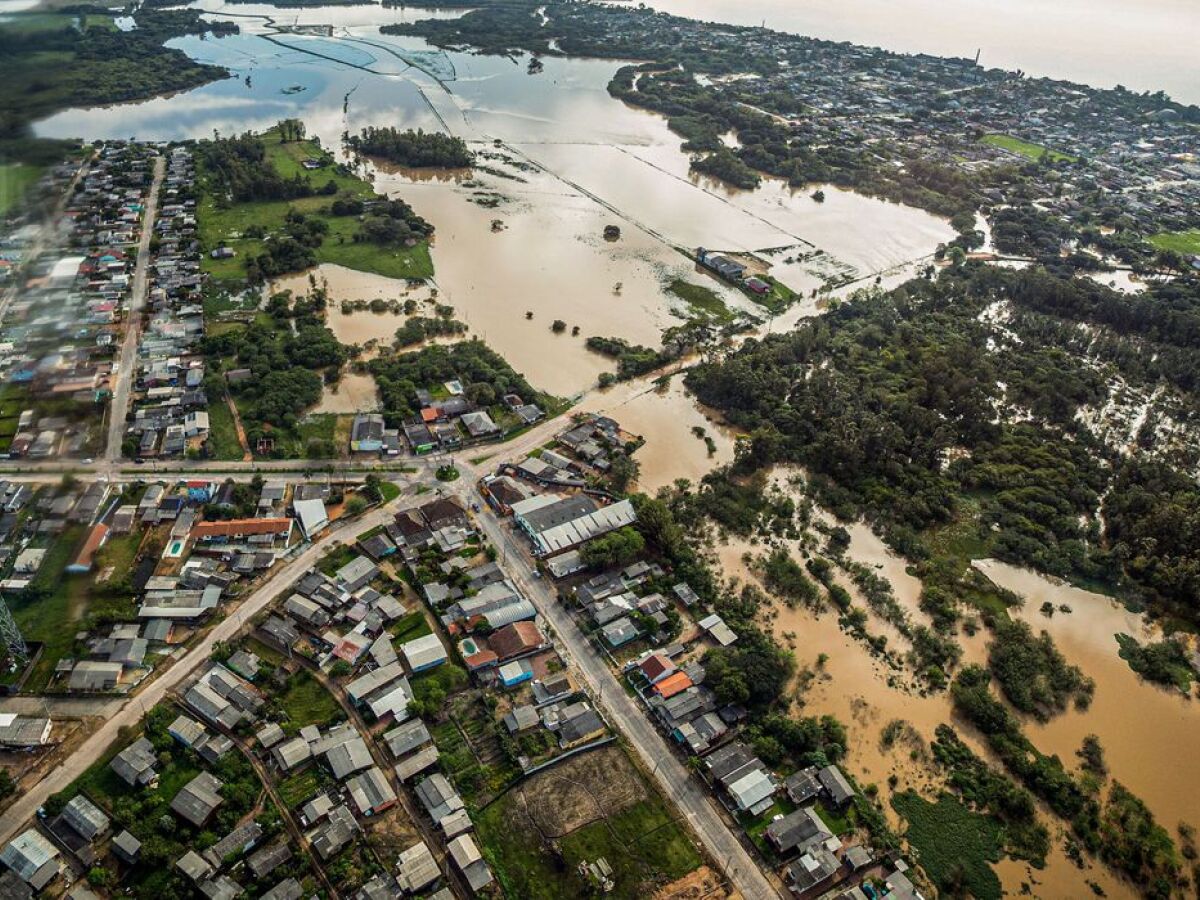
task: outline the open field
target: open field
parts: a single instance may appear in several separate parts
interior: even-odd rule
[[[281,230],[289,210],[323,219],[329,228],[321,245],[315,251],[318,262],[335,264],[398,279],[432,277],[433,269],[427,244],[422,242],[410,247],[383,247],[370,243],[357,243],[352,239],[359,228],[358,216],[332,216],[327,211],[333,197],[324,195],[290,200],[238,203],[222,206],[211,193],[205,193],[200,202],[198,219],[202,243],[206,249],[224,245],[232,247],[237,255],[231,259],[215,260],[205,254],[203,268],[216,280],[239,280],[245,277],[245,262],[263,252],[263,240],[241,237],[252,226],[260,226],[269,233]],[[338,194],[369,199],[375,195],[372,185],[334,166],[332,157],[314,140],[282,143],[278,131],[271,130],[262,136],[267,150],[267,162],[286,179],[297,175],[308,176],[315,184],[336,183]],[[310,171],[303,168],[303,161],[317,158],[326,162],[325,168]]]
[[[718,322],[728,322],[734,317],[716,292],[709,288],[676,278],[667,287],[667,292],[682,300],[697,313],[708,317]]]
[[[43,168],[23,163],[0,164],[0,215],[3,215],[18,202],[42,174]]]
[[[981,140],[986,144],[1035,160],[1039,159],[1044,155],[1049,154],[1051,161],[1075,161],[1075,157],[1008,135],[994,133],[985,135]]]
[[[287,690],[278,697],[279,704],[288,717],[284,727],[287,734],[294,734],[304,727],[315,724],[324,728],[343,717],[341,708],[334,697],[310,674],[302,668],[290,677]]]
[[[1193,229],[1188,231],[1178,232],[1163,232],[1150,237],[1149,242],[1158,249],[1174,251],[1186,255],[1200,255],[1200,229]]]
[[[610,895],[617,898],[641,898],[697,869],[704,862],[685,831],[675,822],[666,803],[648,786],[620,748],[613,746],[579,755],[518,784],[482,811],[476,822],[487,855],[508,895],[532,899],[587,895],[592,889],[577,868],[580,863],[605,858],[613,870],[614,889]]]

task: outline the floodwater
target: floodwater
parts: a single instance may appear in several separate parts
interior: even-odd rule
[[[682,375],[676,375],[664,390],[651,385],[631,396],[618,391],[599,391],[588,395],[578,407],[580,411],[601,413],[613,417],[628,432],[643,437],[646,442],[634,455],[640,467],[637,489],[651,495],[681,479],[697,482],[712,469],[733,462],[736,432],[722,423],[717,413],[700,406],[682,386]],[[714,451],[710,456],[704,436],[712,439]],[[693,428],[703,429],[703,435],[694,434]]]
[[[1097,682],[1094,700],[1086,712],[1070,710],[1043,724],[1023,716],[1027,735],[1042,752],[1058,755],[1069,769],[1078,768],[1076,753],[1088,733],[1099,736],[1112,780],[1120,781],[1145,801],[1159,822],[1173,835],[1180,820],[1194,824],[1200,816],[1195,800],[1200,794],[1200,769],[1194,764],[1194,746],[1200,731],[1200,705],[1179,693],[1141,681],[1118,656],[1114,634],[1126,632],[1144,641],[1158,636],[1144,619],[1109,599],[994,560],[980,560],[974,565],[996,583],[1025,597],[1025,603],[1012,614],[1049,633],[1065,657]],[[864,783],[874,783],[894,825],[903,827],[890,809],[888,776],[897,776],[896,790],[916,789],[934,797],[942,782],[928,759],[928,745],[938,724],[950,723],[976,752],[999,766],[974,730],[955,716],[948,693],[922,694],[908,678],[869,653],[862,643],[841,631],[833,611],[816,612],[775,603],[762,622],[796,654],[798,665],[815,673],[809,685],[796,695],[804,714],[833,714],[846,723],[852,736],[845,765]],[[1053,836],[1053,849],[1042,871],[1008,859],[995,867],[1007,890],[1015,895],[1025,883],[1034,897],[1055,898],[1090,895],[1089,880],[1114,897],[1136,896],[1136,889],[1097,863],[1080,870],[1062,852],[1063,824],[1044,808],[1042,815]],[[865,523],[847,525],[851,540],[847,555],[887,579],[898,602],[915,624],[930,624],[919,608],[921,582],[909,573],[906,561],[890,551]],[[759,583],[743,558],[747,552],[757,556],[769,551],[768,545],[733,539],[716,546],[716,559],[725,577]],[[984,629],[971,638],[960,634],[964,664],[985,662],[988,634]],[[889,648],[903,652],[908,648],[895,629],[868,610],[868,633],[887,635]],[[908,724],[904,736],[888,749],[880,744],[881,729],[897,718]],[[1047,618],[1039,610],[1046,600],[1073,609]],[[777,467],[771,482],[782,487],[797,470]],[[867,608],[857,589],[839,573],[838,579],[861,607]],[[795,543],[783,542],[796,559],[801,558]]]
[[[981,560],[975,565],[995,583],[1026,597],[1026,604],[1015,613],[1037,630],[1047,630],[1065,657],[1097,682],[1094,700],[1086,713],[1070,710],[1043,724],[1030,720],[1025,725],[1028,736],[1042,752],[1058,754],[1067,765],[1075,762],[1074,754],[1088,733],[1099,736],[1112,778],[1121,782],[1145,801],[1160,823],[1172,834],[1181,820],[1200,828],[1200,767],[1196,761],[1196,744],[1200,734],[1200,703],[1178,692],[1141,680],[1119,656],[1115,634],[1128,633],[1143,642],[1162,638],[1139,614],[1131,613],[1112,599],[1063,584],[1029,571],[993,560]],[[1038,610],[1044,601],[1071,606],[1071,612],[1046,617]]]
[[[1200,66],[1194,51],[1200,40],[1200,15],[1194,0],[1006,0],[958,0],[952,4],[938,0],[702,0],[646,0],[650,7],[683,16],[787,31],[835,41],[849,41],[901,52],[973,58],[978,50],[982,66],[1024,70],[1031,75],[1056,77],[1107,88],[1120,84],[1139,91],[1163,90],[1182,103],[1200,103]]]
[[[373,375],[345,371],[336,385],[325,385],[320,403],[311,411],[317,413],[350,414],[375,411],[381,408]]]
[[[380,35],[379,24],[426,13],[365,7],[289,10],[201,1],[213,18],[236,16],[244,34],[221,38],[188,37],[171,42],[194,58],[228,67],[236,76],[168,98],[107,108],[64,112],[37,124],[40,135],[176,139],[265,128],[284,117],[300,117],[326,147],[339,148],[341,136],[370,124],[447,130],[466,139],[482,157],[475,171],[430,175],[371,166],[377,189],[405,199],[437,228],[432,250],[439,301],[455,307],[456,315],[539,388],[565,397],[585,392],[613,363],[586,350],[584,340],[597,334],[657,347],[661,331],[688,316],[687,308],[663,289],[676,277],[708,285],[733,309],[760,320],[764,311],[745,296],[698,271],[682,251],[701,245],[720,250],[757,251],[773,264],[772,274],[806,295],[822,284],[868,278],[924,258],[953,234],[946,222],[921,211],[829,188],[825,204],[773,180],[754,192],[738,191],[688,173],[688,160],[663,118],[611,99],[605,88],[618,62],[547,58],[542,75],[526,75],[524,61],[437,51],[420,40]],[[390,340],[395,318],[357,312],[343,321],[331,314],[331,328],[345,341]],[[334,294],[359,299],[397,295],[398,284],[361,294],[350,284]],[[785,314],[792,321],[817,311],[808,299]],[[621,226],[621,240],[608,243],[601,234],[609,223]],[[566,334],[551,335],[550,326],[558,318],[567,324]],[[323,272],[333,285],[350,277]]]

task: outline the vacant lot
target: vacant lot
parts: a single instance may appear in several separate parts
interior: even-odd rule
[[[954,797],[944,793],[933,804],[910,790],[892,797],[892,807],[910,823],[905,838],[916,853],[920,864],[932,880],[942,889],[948,891],[951,885],[961,885],[979,900],[999,900],[1002,894],[1000,881],[989,863],[999,862],[1001,855],[1001,825],[992,818],[972,812]]]
[[[1034,160],[1040,159],[1044,154],[1049,154],[1051,161],[1074,161],[1075,157],[1005,134],[989,134],[982,138],[983,142],[1015,154]]]
[[[1158,249],[1172,251],[1188,255],[1200,254],[1200,228],[1187,231],[1175,232],[1164,232],[1150,237],[1149,242]]]
[[[685,830],[674,820],[672,808],[647,784],[620,747],[611,746],[576,756],[515,786],[486,808],[477,819],[477,827],[488,856],[508,895],[538,900],[590,893],[592,888],[578,870],[579,864],[605,858],[613,870],[614,887],[611,896],[618,898],[644,898],[698,868],[704,862]]]

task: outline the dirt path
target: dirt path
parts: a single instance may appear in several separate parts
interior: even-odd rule
[[[231,414],[239,443],[243,451],[242,462],[248,462],[253,461],[253,454],[250,449],[242,421],[238,410],[236,404],[231,396],[226,391],[225,396],[225,400]]]

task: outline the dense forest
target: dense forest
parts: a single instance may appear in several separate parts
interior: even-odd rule
[[[363,130],[360,134],[347,137],[346,142],[355,151],[365,156],[379,158],[399,165],[413,168],[434,167],[457,168],[470,166],[475,158],[462,138],[438,132],[425,132],[421,130],[400,130],[394,127],[378,127],[370,126]]]
[[[691,369],[686,382],[702,402],[721,410],[751,437],[737,465],[745,473],[779,461],[808,466],[823,502],[841,515],[872,517],[896,549],[916,560],[928,559],[939,530],[967,523],[985,553],[1052,573],[1106,583],[1144,602],[1156,613],[1200,624],[1200,492],[1185,472],[1197,463],[1195,444],[1160,445],[1152,432],[1137,437],[1154,454],[1125,452],[1100,440],[1079,419],[1080,410],[1104,406],[1112,379],[1150,389],[1168,381],[1179,427],[1192,427],[1200,409],[1190,376],[1200,369],[1200,343],[1184,343],[1200,312],[1200,280],[1180,281],[1119,305],[1114,291],[1039,271],[1020,272],[970,265],[909,282],[891,292],[865,294],[788,333],[749,342],[723,360]],[[1002,306],[1009,313],[1006,325],[995,327],[986,320]]]
[[[137,27],[129,32],[95,25],[79,30],[64,17],[63,27],[25,28],[15,21],[11,28],[0,22],[0,57],[4,60],[5,90],[0,93],[0,157],[38,158],[40,141],[30,140],[30,122],[70,107],[103,105],[147,98],[158,94],[190,88],[226,76],[226,69],[193,61],[184,52],[163,46],[166,40],[184,35],[211,32],[220,34],[235,33],[238,29],[235,24],[204,22],[198,11],[145,8],[137,13]],[[107,8],[78,7],[84,13],[111,14]]]

